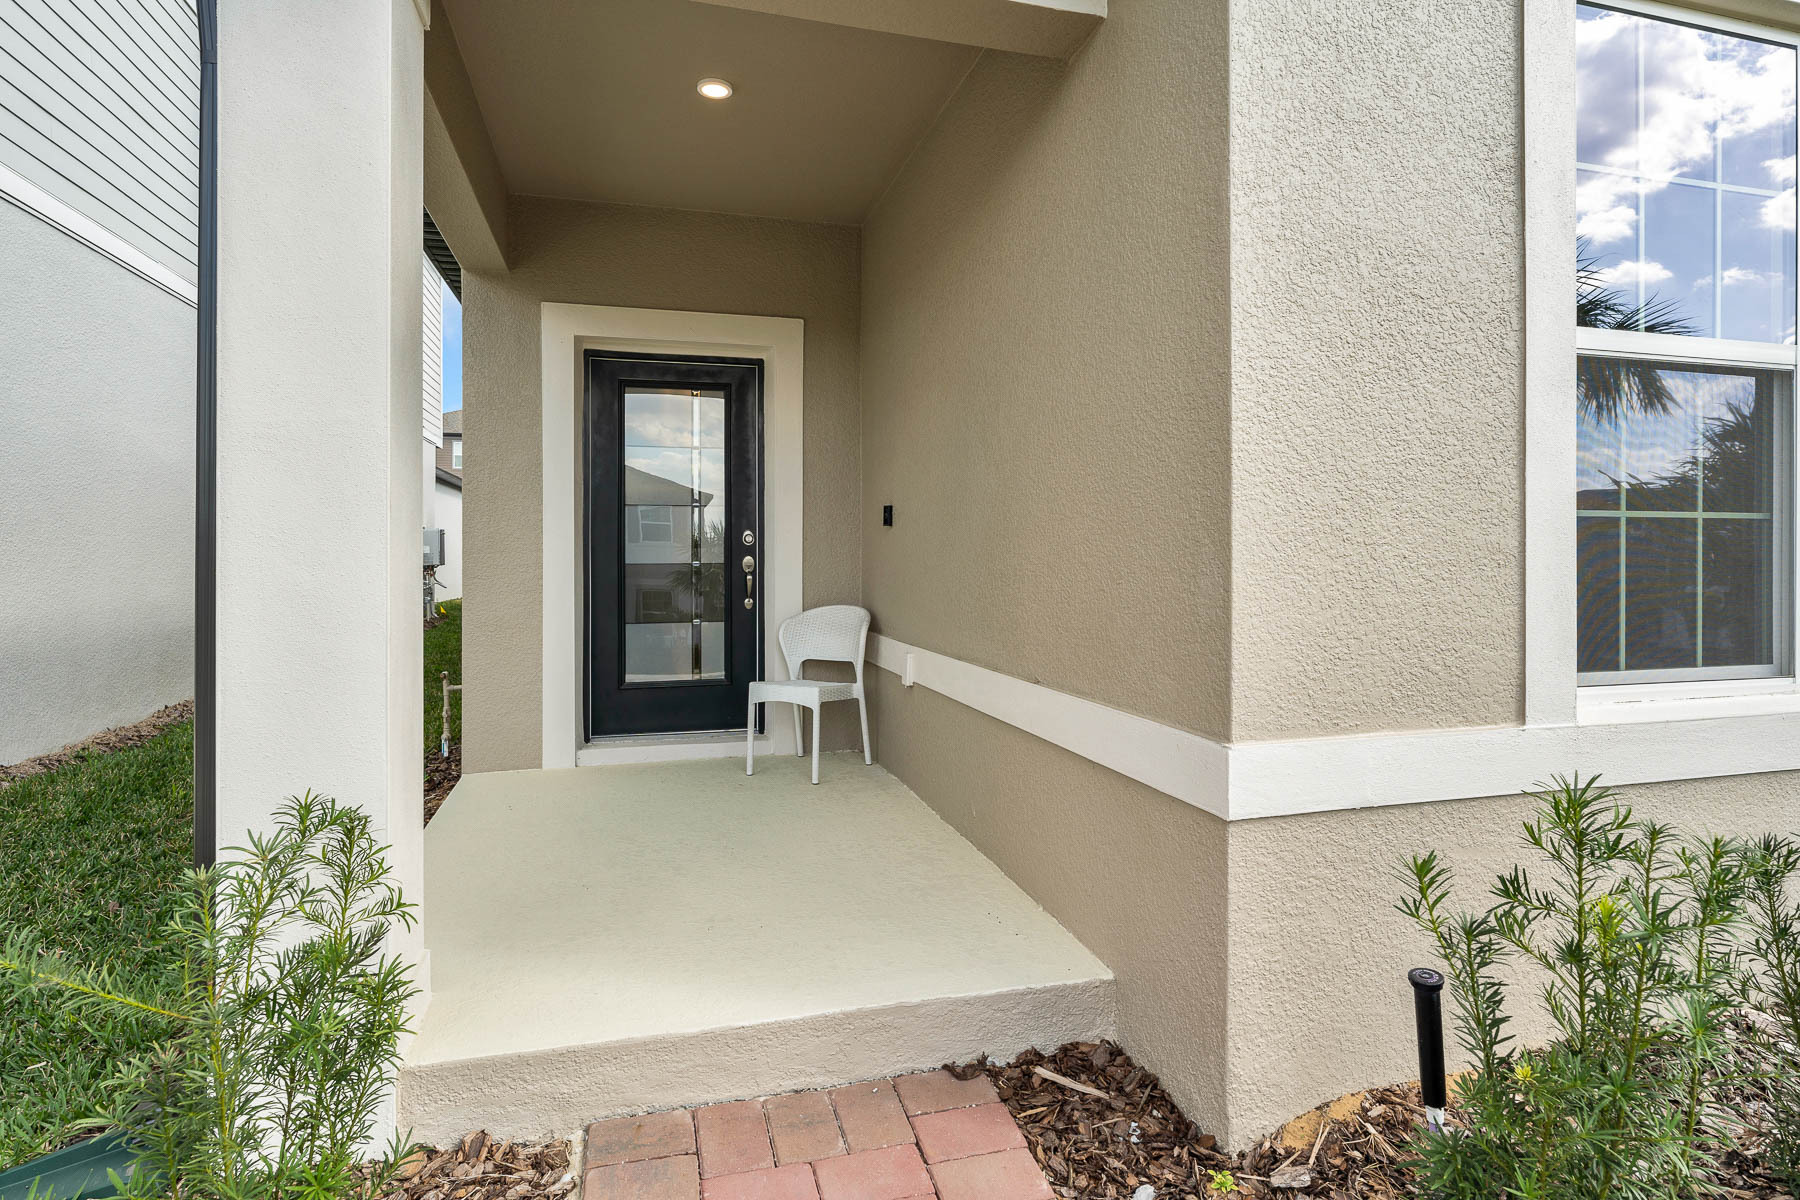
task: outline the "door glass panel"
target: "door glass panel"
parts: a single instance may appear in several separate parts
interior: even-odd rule
[[[725,482],[725,392],[716,390],[626,387],[623,402],[624,531],[623,545],[625,681],[631,683],[724,679],[724,618],[726,607],[724,560]]]

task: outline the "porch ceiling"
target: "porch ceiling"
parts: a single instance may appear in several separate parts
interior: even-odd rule
[[[508,190],[515,193],[837,223],[858,223],[966,73],[979,51],[974,47],[681,0],[538,0],[531,5],[496,4],[489,0],[444,0]],[[703,77],[724,77],[737,91],[725,102],[705,100],[694,89]]]

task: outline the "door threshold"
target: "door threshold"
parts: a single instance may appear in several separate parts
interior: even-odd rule
[[[592,766],[679,761],[695,759],[741,756],[745,748],[745,729],[712,731],[618,735],[592,739],[577,750],[576,766]],[[766,733],[754,739],[758,756],[772,752],[771,741]]]

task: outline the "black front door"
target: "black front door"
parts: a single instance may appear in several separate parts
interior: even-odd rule
[[[744,728],[748,684],[758,669],[761,543],[760,448],[762,362],[755,360],[622,355],[592,351],[586,354],[587,720],[588,736]]]

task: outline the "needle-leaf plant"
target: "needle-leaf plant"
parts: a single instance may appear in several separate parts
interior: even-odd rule
[[[1746,980],[1756,980],[1764,1009],[1795,1014],[1800,988],[1794,937],[1800,918],[1784,889],[1800,863],[1777,838],[1755,847],[1731,839],[1684,839],[1666,825],[1637,819],[1616,793],[1578,776],[1537,792],[1538,810],[1523,832],[1536,864],[1511,868],[1493,883],[1488,906],[1476,912],[1452,911],[1453,874],[1434,852],[1410,859],[1403,872],[1408,891],[1398,907],[1430,937],[1446,969],[1455,1036],[1473,1069],[1457,1082],[1466,1127],[1422,1134],[1418,1147],[1421,1180],[1428,1194],[1450,1200],[1675,1200],[1716,1194],[1714,1150],[1734,1133],[1732,1099],[1749,1080],[1741,1064]],[[1531,978],[1552,1034],[1547,1045],[1526,1047],[1514,1041],[1509,1002],[1517,978]],[[1793,1082],[1792,1062],[1768,1075]],[[1800,1043],[1800,1023],[1787,1030],[1789,1047]],[[1759,902],[1769,915],[1753,918]]]
[[[126,1131],[138,1157],[129,1178],[120,1181],[126,1196],[168,1196],[198,1200],[324,1200],[378,1187],[406,1147],[390,1145],[372,1182],[359,1168],[389,1090],[413,988],[405,962],[385,950],[388,933],[414,921],[362,811],[309,793],[282,806],[270,831],[224,853],[220,866],[188,874],[180,906],[168,929],[168,953],[179,961],[178,982],[167,994],[138,994],[105,963],[76,967],[46,953],[27,935],[11,935],[0,950],[0,985],[49,995],[75,1014],[126,1010],[160,1026],[161,1036],[153,1049],[120,1067],[112,1107],[92,1122]]]

